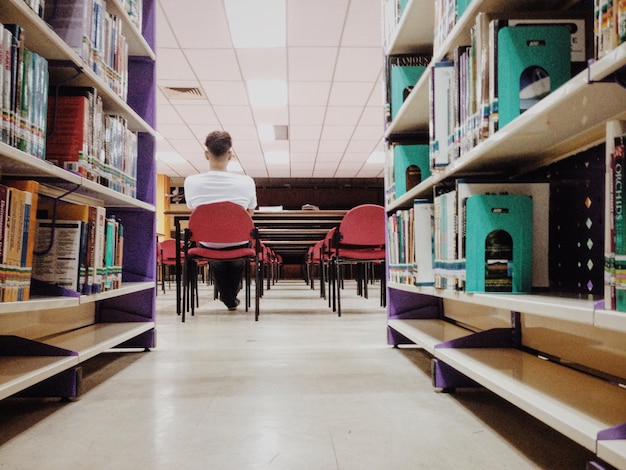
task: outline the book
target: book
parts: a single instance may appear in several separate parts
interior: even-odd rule
[[[54,221],[50,219],[37,219],[36,251],[34,258],[32,275],[33,279],[44,283],[60,287],[69,291],[80,292],[80,283],[81,245],[84,245],[85,235],[85,223],[79,220],[75,221]]]
[[[79,174],[90,180],[91,171],[89,142],[91,117],[90,102],[87,96],[49,96],[47,126],[49,133],[46,143],[46,159],[57,166]]]
[[[3,73],[2,116],[2,142],[11,145],[11,100],[12,78],[13,54],[13,36],[9,28],[3,27],[3,62],[1,65],[4,69]]]
[[[20,25],[14,24],[5,24],[5,29],[10,32],[10,55],[11,59],[10,64],[9,99],[8,108],[8,120],[7,139],[5,142],[12,146],[16,146],[17,131],[16,130],[17,118],[16,113],[19,103],[19,94],[18,92],[21,88],[22,70],[21,66],[24,48],[25,31]]]
[[[391,119],[395,119],[398,112],[421,76],[429,64],[432,58],[430,55],[400,55],[388,57],[389,65],[388,100],[390,105]]]
[[[46,204],[39,211],[42,217],[48,219],[55,217],[57,221],[80,221],[83,225],[83,238],[81,242],[80,267],[80,292],[85,295],[102,291],[102,275],[104,263],[104,246],[106,210],[102,207],[77,204],[57,204],[56,210],[51,204]]]
[[[422,199],[415,199],[413,207],[414,213],[413,228],[415,275],[414,285],[434,285],[435,280],[434,271],[434,207],[432,202]]]
[[[431,76],[429,92],[430,107],[431,109],[429,120],[430,154],[431,168],[435,169],[447,166],[450,163],[449,158],[449,139],[453,131],[451,124],[452,118],[452,99],[451,95],[454,76],[454,65],[452,61],[442,61],[433,65]]]
[[[626,210],[624,198],[626,197],[623,187],[624,171],[626,147],[624,135],[618,135],[613,138],[612,162],[613,174],[613,200],[612,204],[614,221],[613,223],[614,231],[614,261],[615,295],[615,309],[619,311],[626,311]]]
[[[24,241],[24,249],[22,255],[22,265],[26,267],[32,267],[34,247],[35,247],[36,225],[35,221],[39,202],[39,182],[32,180],[2,180],[8,186],[14,187],[26,192],[29,196],[26,199],[30,201],[26,211],[27,215],[25,228]]]
[[[75,0],[71,1],[63,0],[58,0],[54,2],[50,1],[46,3],[44,11],[44,17],[47,23],[51,25],[55,32],[85,63],[90,64],[91,60],[91,44],[90,37],[91,33],[92,17],[94,11],[93,0]]]
[[[3,264],[7,264],[13,266],[21,266],[22,252],[22,244],[24,228],[24,221],[26,200],[26,196],[25,192],[13,187],[8,188],[9,197],[7,223],[7,227],[5,232],[6,238],[3,256]]]

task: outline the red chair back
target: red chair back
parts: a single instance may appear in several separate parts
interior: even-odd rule
[[[197,242],[204,241],[204,242],[233,244],[253,240],[252,231],[254,228],[254,224],[250,215],[242,206],[231,202],[218,202],[216,203],[206,204],[199,206],[192,211],[189,221],[190,240]]]
[[[340,243],[343,245],[356,245],[366,247],[379,247],[385,245],[386,230],[385,226],[386,222],[386,216],[384,207],[373,204],[365,204],[353,208],[345,214],[340,224],[338,229],[341,235]]]
[[[167,239],[158,243],[159,251],[158,255],[160,263],[169,264],[174,264],[176,261],[176,239]],[[179,252],[182,260],[182,246]]]

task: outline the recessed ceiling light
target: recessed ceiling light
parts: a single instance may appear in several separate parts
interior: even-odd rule
[[[229,25],[234,48],[241,48],[286,47],[286,9],[285,0],[224,0]]]

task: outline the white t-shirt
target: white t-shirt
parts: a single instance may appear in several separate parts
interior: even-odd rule
[[[210,171],[205,173],[189,176],[185,179],[184,188],[186,203],[189,208],[193,209],[200,205],[204,204],[227,201],[240,205],[246,209],[253,209],[257,207],[256,187],[253,179],[249,176],[223,171]]]
[[[227,201],[240,205],[245,209],[253,209],[257,207],[256,187],[254,181],[250,176],[222,171],[210,171],[205,173],[189,176],[185,179],[184,188],[186,203],[189,208],[193,209],[201,205],[206,204]],[[230,244],[200,242],[201,245],[210,248],[223,248],[242,245],[248,243],[248,241],[242,241],[238,243]]]

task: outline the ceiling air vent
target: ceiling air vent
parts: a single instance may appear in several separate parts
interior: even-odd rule
[[[172,100],[179,99],[204,99],[206,98],[204,94],[200,88],[196,87],[161,87],[161,89],[167,98]]]

